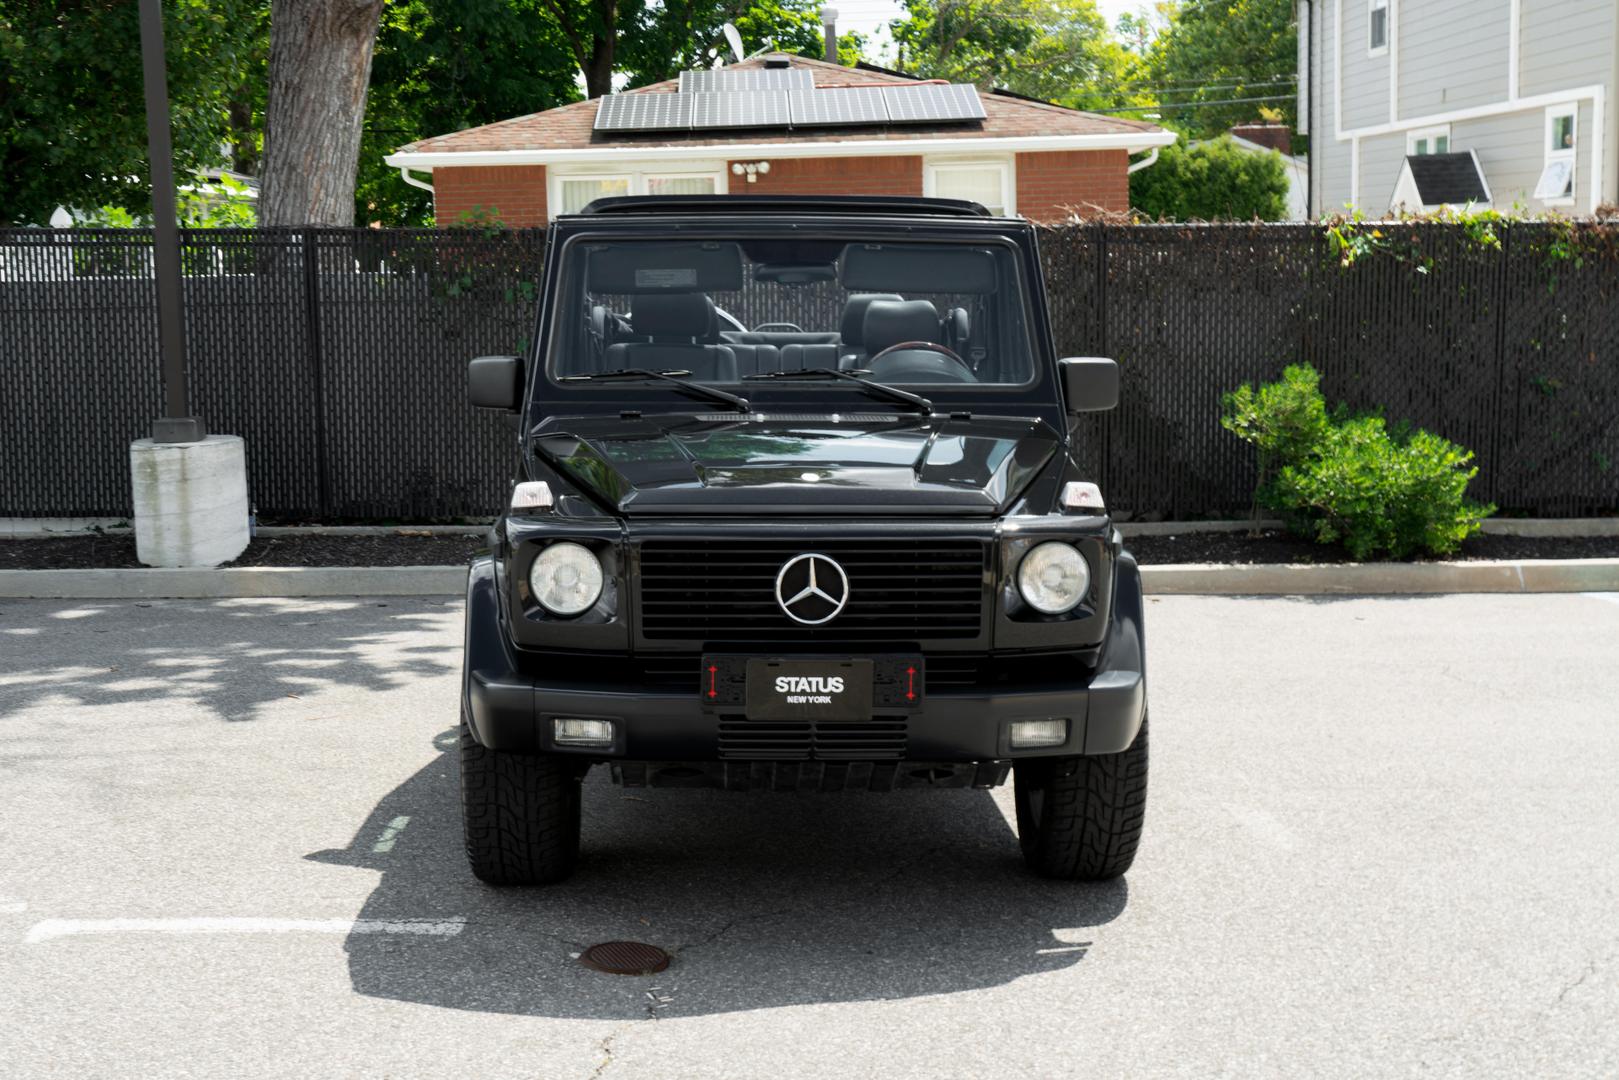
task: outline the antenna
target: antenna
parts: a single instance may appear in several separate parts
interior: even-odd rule
[[[722,32],[738,63],[745,59],[743,43],[740,34],[732,23],[727,22],[722,25]]]

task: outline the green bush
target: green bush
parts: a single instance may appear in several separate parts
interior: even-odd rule
[[[1188,146],[1178,142],[1162,149],[1155,165],[1129,175],[1130,208],[1149,220],[1192,221],[1274,221],[1286,218],[1289,183],[1286,166],[1278,152],[1257,153],[1240,148],[1227,136]]]
[[[1400,559],[1419,552],[1452,554],[1496,507],[1470,502],[1465,490],[1477,471],[1470,451],[1426,431],[1390,430],[1381,416],[1329,417],[1316,372],[1308,366],[1290,366],[1280,381],[1254,389],[1246,385],[1223,397],[1222,425],[1258,449],[1261,468],[1255,503],[1282,513],[1291,528],[1323,544],[1342,543],[1355,559],[1369,559],[1382,554]]]

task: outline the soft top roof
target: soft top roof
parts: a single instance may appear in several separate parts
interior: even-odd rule
[[[780,195],[681,195],[677,196],[621,196],[593,200],[578,213],[582,216],[680,214],[712,214],[718,216],[753,213],[768,214],[817,214],[893,216],[916,215],[987,218],[992,215],[983,205],[966,200],[899,196]]]

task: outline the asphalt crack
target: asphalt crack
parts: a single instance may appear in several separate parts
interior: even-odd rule
[[[619,1034],[616,1029],[602,1039],[597,1046],[597,1051],[603,1055],[602,1059],[588,1076],[587,1080],[597,1080],[613,1064],[614,1058],[612,1049],[614,1041]]]
[[[1606,956],[1591,959],[1579,977],[1564,986],[1555,999],[1554,1006],[1562,1004],[1568,996],[1586,982],[1604,966],[1614,960],[1615,954],[1610,953]]]

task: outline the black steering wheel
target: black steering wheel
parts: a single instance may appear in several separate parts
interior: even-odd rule
[[[753,332],[803,332],[800,326],[791,322],[766,322],[753,327]]]
[[[959,367],[960,379],[946,381],[976,382],[977,378],[971,367],[954,350],[940,343],[919,340],[900,342],[883,349],[865,361],[865,366],[874,371],[878,362],[891,354],[904,351],[929,351],[943,356]]]

